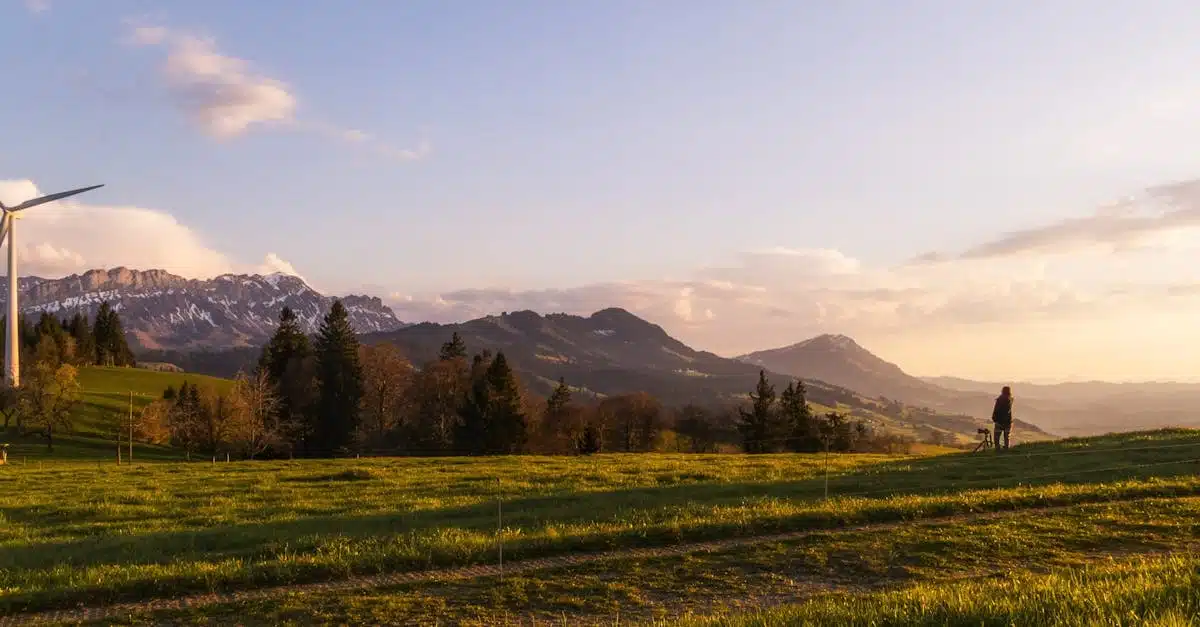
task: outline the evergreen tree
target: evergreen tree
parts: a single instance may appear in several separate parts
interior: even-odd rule
[[[471,373],[470,385],[459,411],[460,423],[456,436],[457,448],[465,454],[504,454],[521,452],[527,440],[527,422],[523,407],[519,382],[502,352],[493,357],[486,351],[474,358]]]
[[[540,427],[540,444],[552,453],[571,453],[577,448],[577,442],[582,430],[582,412],[571,403],[572,397],[570,390],[564,379],[560,377],[558,384],[547,401]]]
[[[310,443],[307,436],[313,432],[312,411],[313,394],[308,382],[311,378],[311,361],[313,350],[309,339],[301,327],[299,319],[291,308],[285,307],[280,311],[279,325],[268,342],[263,348],[257,367],[258,371],[264,373],[274,390],[277,400],[273,408],[278,422],[286,427],[286,437],[303,451],[307,451]]]
[[[759,453],[770,452],[775,444],[773,440],[779,436],[775,406],[776,397],[774,385],[769,383],[764,370],[760,370],[760,376],[755,392],[751,393],[752,406],[749,412],[739,407],[741,421],[738,427],[743,439],[743,450],[748,453]]]
[[[106,301],[101,304],[97,312],[92,333],[96,347],[96,364],[111,366],[131,366],[135,365],[133,356],[126,340],[118,312]]]
[[[463,454],[472,455],[487,454],[488,450],[488,434],[491,415],[492,396],[487,373],[492,361],[489,354],[485,353],[474,357],[469,376],[469,386],[458,410],[459,422],[455,434],[455,448]]]
[[[523,409],[520,386],[515,374],[508,364],[503,352],[498,352],[487,371],[486,377],[492,397],[488,435],[490,453],[513,454],[522,452],[527,441],[527,417]]]
[[[81,365],[93,365],[96,360],[96,346],[93,334],[87,316],[81,312],[76,312],[67,324],[68,333],[74,340],[75,344],[76,362]]]
[[[317,456],[328,457],[340,450],[351,446],[358,423],[360,404],[363,394],[363,375],[359,358],[359,341],[349,321],[347,311],[339,300],[335,300],[321,325],[315,345],[316,373],[318,392],[313,423],[312,440],[309,451]]]
[[[282,381],[290,360],[308,357],[313,352],[309,340],[300,325],[299,319],[291,308],[285,306],[281,311],[277,329],[264,347],[258,363],[258,368],[266,373],[270,380],[277,386]]]
[[[164,391],[162,395],[162,399],[168,401],[173,401],[177,398],[177,393],[173,385],[169,385]]]
[[[821,443],[811,407],[807,402],[806,393],[806,388],[803,381],[791,382],[780,396],[780,409],[784,424],[790,436],[787,442],[789,449],[795,452],[815,452],[821,450]]]
[[[440,360],[466,359],[467,354],[465,343],[457,332],[453,332],[451,340],[442,345],[439,356]]]
[[[560,377],[558,384],[547,401],[546,412],[547,416],[555,415],[562,412],[569,404],[571,400],[571,394],[569,386],[566,384],[564,378]]]
[[[596,425],[589,423],[584,428],[577,441],[577,450],[580,454],[587,455],[593,454],[601,452],[602,446],[601,434],[600,430]]]
[[[56,366],[71,359],[71,349],[69,345],[68,335],[64,331],[60,322],[56,317],[48,312],[42,311],[34,328],[34,332],[38,339],[37,346],[41,346],[44,338],[48,338],[53,350],[49,347],[40,349],[43,353],[42,358],[50,360]],[[53,352],[53,357],[49,354]]]

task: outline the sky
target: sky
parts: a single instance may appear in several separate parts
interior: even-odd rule
[[[0,202],[101,182],[105,188],[32,211],[19,223],[20,274],[62,276],[96,267],[160,268],[197,279],[228,272],[289,272],[328,294],[378,294],[406,321],[452,321],[519,309],[586,314],[612,305],[630,309],[694,347],[729,356],[794,343],[820,333],[842,333],[913,374],[1012,380],[1191,380],[1200,376],[1200,121],[1200,5],[1182,0],[913,1],[519,0],[504,3],[388,2],[243,2],[0,0],[0,37],[9,53],[0,58]]]

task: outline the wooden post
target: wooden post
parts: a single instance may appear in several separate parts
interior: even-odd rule
[[[133,393],[132,389],[129,393],[129,427],[128,458],[131,464],[133,460],[133,429],[134,425],[133,410]]]

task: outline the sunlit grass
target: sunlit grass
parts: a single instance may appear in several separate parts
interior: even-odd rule
[[[497,500],[503,500],[504,551],[508,560],[576,551],[594,551],[869,523],[927,519],[955,514],[1200,493],[1194,458],[1200,458],[1200,438],[1195,431],[1166,431],[1093,444],[1106,449],[1102,454],[1044,455],[1062,450],[1046,444],[1018,448],[1007,454],[888,457],[879,455],[766,455],[608,455],[580,458],[523,457],[146,464],[131,468],[81,463],[0,468],[0,608],[25,609],[344,577],[349,575],[492,562],[496,554]],[[829,500],[825,500],[825,464],[830,467]],[[1153,450],[1123,450],[1146,446],[1172,447]]]
[[[719,618],[671,622],[692,627],[778,627],[808,625],[932,626],[953,625],[1085,625],[1096,626],[1141,625],[1176,626],[1193,625],[1200,621],[1200,558],[1193,554],[1100,563],[1046,574],[1020,573],[1007,577],[947,584],[925,582],[902,590],[869,594],[841,594],[826,596],[801,605]]]

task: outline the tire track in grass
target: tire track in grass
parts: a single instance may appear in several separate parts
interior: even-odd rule
[[[569,567],[614,560],[656,558],[715,551],[767,543],[791,541],[821,535],[881,531],[916,525],[921,526],[1001,518],[1035,512],[1049,513],[1102,504],[1133,502],[1160,497],[1138,496],[1134,498],[1103,500],[1051,506],[1036,506],[988,512],[971,513],[893,522],[826,528],[680,544],[669,546],[625,549],[593,553],[572,554],[508,562],[503,565],[493,564],[351,577],[339,580],[187,595],[179,597],[33,612],[0,617],[0,627],[46,623],[72,623],[104,620],[162,611],[179,611],[197,607],[266,600],[298,593],[354,592],[416,583],[493,577]]]

